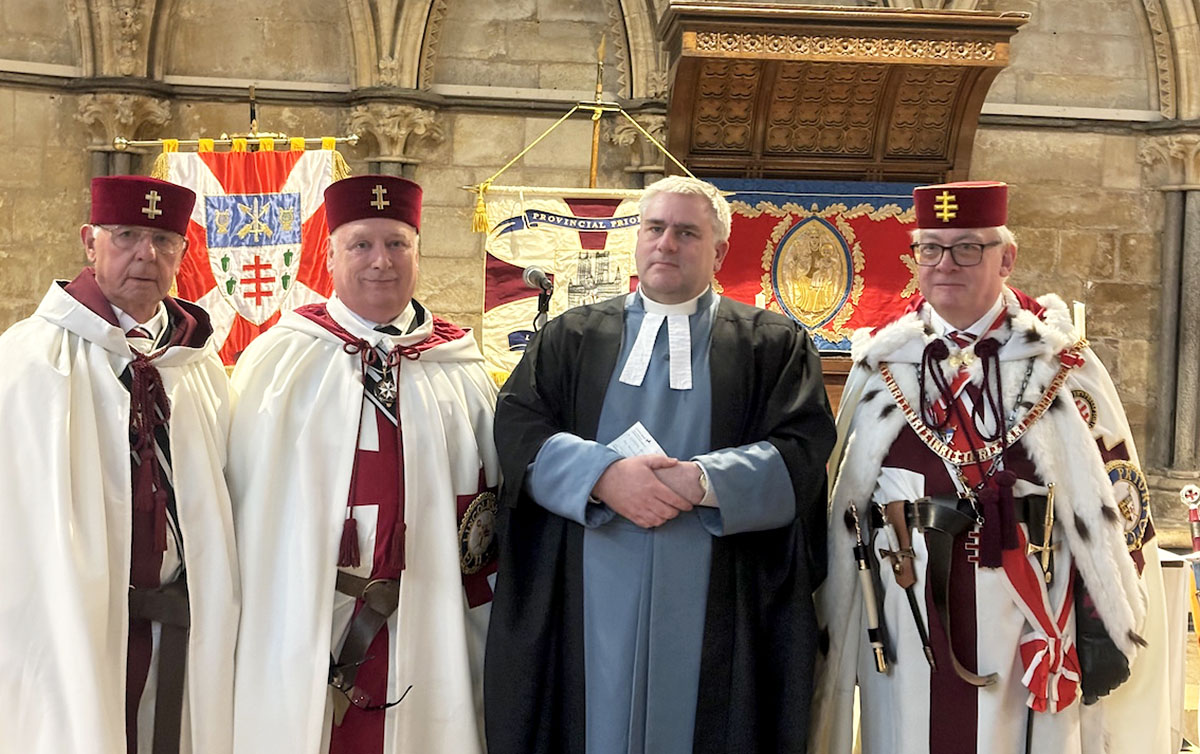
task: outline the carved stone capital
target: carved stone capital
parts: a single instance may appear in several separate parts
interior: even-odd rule
[[[1138,159],[1146,168],[1152,181],[1163,187],[1172,186],[1200,186],[1200,134],[1185,133],[1146,138],[1140,149]]]
[[[666,100],[668,95],[668,74],[666,70],[659,69],[651,72],[647,75],[646,84],[645,97],[649,99]]]
[[[626,147],[630,153],[630,167],[639,168],[646,166],[661,166],[665,158],[660,151],[651,143],[626,118],[620,118],[615,121],[607,140],[617,146]],[[666,139],[666,119],[664,115],[652,114],[641,114],[633,116],[639,125],[661,143]]]
[[[89,127],[92,132],[94,145],[112,148],[115,137],[120,136],[132,139],[139,137],[139,131],[148,126],[163,126],[170,118],[170,109],[168,101],[145,96],[112,92],[81,95],[75,119]]]
[[[370,133],[377,143],[380,157],[408,157],[423,144],[438,144],[444,140],[444,132],[433,110],[410,105],[374,103],[354,107],[348,118],[348,128],[355,133]]]

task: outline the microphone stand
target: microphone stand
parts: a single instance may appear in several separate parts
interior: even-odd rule
[[[541,289],[538,296],[538,312],[533,321],[533,328],[535,332],[540,331],[545,325],[548,320],[548,316],[550,301],[553,291],[553,286],[546,286]]]

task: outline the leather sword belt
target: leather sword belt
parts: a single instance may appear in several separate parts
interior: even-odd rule
[[[336,580],[336,591],[364,602],[351,621],[345,641],[337,658],[331,660],[328,683],[336,692],[333,696],[335,724],[340,724],[351,703],[361,709],[383,709],[390,705],[373,706],[370,696],[354,685],[359,668],[368,659],[366,655],[373,640],[398,607],[400,579],[367,579],[339,571]]]
[[[153,589],[131,587],[129,594],[129,616],[131,621],[136,620],[160,623],[157,679],[152,750],[153,754],[179,754],[181,721],[190,621],[190,608],[185,575],[173,582]]]
[[[977,520],[969,502],[954,496],[930,496],[911,501],[893,501],[886,505],[904,505],[904,519],[910,530],[914,529],[924,534],[928,558],[927,572],[932,600],[942,625],[954,669],[961,679],[976,687],[988,686],[996,682],[996,673],[982,676],[968,669],[958,660],[954,648],[949,607],[949,590],[955,538],[975,529]],[[1027,496],[1013,499],[1014,517],[1018,523],[1026,523],[1029,529],[1029,542],[1045,541],[1044,533],[1045,496]],[[871,525],[876,531],[886,522],[879,506],[871,506]]]

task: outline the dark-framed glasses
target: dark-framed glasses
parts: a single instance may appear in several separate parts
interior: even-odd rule
[[[1003,243],[998,240],[985,243],[965,242],[947,246],[929,242],[913,243],[910,247],[919,266],[935,266],[939,264],[945,253],[949,252],[954,263],[961,267],[975,266],[981,262],[984,250],[989,247]]]
[[[186,239],[181,235],[172,231],[151,229],[120,225],[100,225],[96,226],[109,232],[113,245],[123,251],[131,251],[147,239],[156,252],[172,256],[179,254],[185,247]]]

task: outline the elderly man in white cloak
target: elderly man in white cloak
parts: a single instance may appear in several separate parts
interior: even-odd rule
[[[1016,262],[1017,244],[1007,226],[1007,185],[975,181],[919,187],[914,193],[917,227],[912,244],[921,294],[898,319],[854,338],[854,365],[841,404],[829,539],[830,576],[819,593],[818,611],[830,645],[820,669],[811,750],[839,754],[853,749],[852,705],[856,682],[861,702],[861,749],[864,754],[1064,754],[1174,751],[1169,736],[1163,591],[1146,488],[1123,409],[1108,374],[1055,294],[1033,299],[1005,284]]]
[[[187,247],[185,236],[196,195],[186,188],[141,176],[112,176],[92,181],[90,223],[80,228],[85,254],[92,264],[70,282],[53,282],[35,313],[0,336],[0,572],[5,576],[0,591],[0,749],[24,754],[225,753],[231,751],[233,652],[237,621],[237,579],[230,505],[223,476],[229,415],[228,381],[214,346],[208,315],[195,305],[167,295]]]
[[[495,560],[491,537],[498,469],[491,439],[495,389],[471,334],[437,317],[412,298],[417,274],[422,189],[404,178],[366,175],[335,182],[324,195],[330,233],[328,262],[336,293],[329,303],[300,307],[251,344],[237,364],[229,478],[234,501],[246,607],[240,627],[235,698],[235,750],[244,754],[393,754],[403,752],[470,754],[483,751],[480,676]]]

